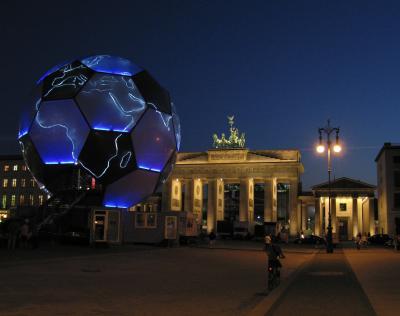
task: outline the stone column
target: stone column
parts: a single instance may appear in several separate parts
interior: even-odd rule
[[[309,204],[305,203],[303,204],[302,215],[301,213],[302,217],[302,225],[301,230],[302,228],[303,232],[307,229],[308,217],[308,208]]]
[[[171,176],[164,184],[162,187],[162,211],[164,212],[172,210],[170,208],[170,207],[172,203],[172,198],[171,194],[172,190],[172,181]]]
[[[218,180],[212,179],[208,181],[208,196],[207,217],[207,230],[209,234],[213,229],[216,234],[216,221],[217,219],[216,215],[217,208],[216,210],[217,201],[216,196],[217,198],[217,181]]]
[[[333,233],[337,233],[337,225],[336,208],[336,198],[331,198],[331,215],[332,231]]]
[[[290,181],[289,192],[289,216],[290,222],[289,226],[290,236],[294,237],[297,235],[299,226],[297,222],[297,214],[298,194],[298,183],[295,181]]]
[[[369,207],[369,231],[371,235],[375,234],[375,207],[374,198],[369,197],[368,199]]]
[[[173,211],[181,211],[182,202],[181,200],[182,196],[181,185],[181,181],[178,179],[173,179],[171,183],[171,199],[170,210]]]
[[[352,215],[353,233],[352,231],[353,237],[356,237],[358,233],[358,203],[357,198],[353,198],[352,209]]]
[[[264,222],[276,222],[277,220],[277,187],[276,189],[277,183],[277,178],[273,178],[271,179],[266,179],[265,181],[264,192]]]
[[[218,179],[216,185],[217,185],[216,198],[216,212],[217,216],[216,220],[219,221],[223,221],[224,219],[224,182],[222,178],[220,179]]]
[[[315,208],[314,225],[314,234],[318,236],[321,236],[321,221],[320,223],[321,213],[320,215],[321,209],[320,198],[316,198],[315,201]]]
[[[199,178],[198,178],[193,180],[193,187],[192,185],[193,192],[192,190],[193,200],[192,209],[195,216],[195,217],[200,225],[202,225],[202,218],[203,198],[203,184],[201,179]]]
[[[253,224],[254,222],[254,181],[253,179],[249,179],[247,184],[248,186],[247,192],[248,208],[248,220],[250,224]]]

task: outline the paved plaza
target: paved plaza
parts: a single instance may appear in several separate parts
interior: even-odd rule
[[[400,276],[398,269],[400,262],[400,254],[385,248],[369,248],[358,251],[351,248],[339,249],[332,255],[327,255],[323,249],[295,245],[283,246],[286,257],[283,261],[282,282],[278,288],[269,293],[266,289],[265,253],[261,249],[261,243],[249,242],[217,241],[213,249],[192,247],[163,248],[139,245],[105,249],[58,246],[52,247],[46,246],[35,250],[19,249],[12,253],[0,248],[0,315],[177,315],[376,315],[395,315],[394,310],[400,310],[400,292],[397,286]]]

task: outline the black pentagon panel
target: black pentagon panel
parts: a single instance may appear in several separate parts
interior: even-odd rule
[[[41,159],[39,154],[34,145],[29,135],[25,135],[19,139],[20,147],[26,164],[29,170],[38,182],[44,183],[45,177],[45,166]]]
[[[179,117],[177,114],[177,112],[175,104],[172,101],[171,104],[172,110],[173,124],[175,133],[176,143],[176,147],[178,151],[179,151],[181,143],[181,126]]]
[[[117,207],[126,208],[139,203],[149,196],[154,193],[159,177],[159,173],[145,170],[136,170],[107,186],[104,196],[103,205],[110,207]]]
[[[166,164],[164,168],[160,174],[159,181],[156,191],[161,191],[164,184],[168,179],[169,175],[170,176],[175,165],[176,160],[177,156],[177,152],[175,151],[172,155],[168,162]]]
[[[57,165],[46,165],[44,176],[44,180],[45,188],[51,192],[56,193],[54,192],[59,192],[63,191],[67,189],[77,189],[77,180],[76,171],[78,170],[78,166],[73,164],[59,164]]]
[[[143,71],[132,77],[135,83],[148,105],[152,107],[158,111],[161,111],[168,114],[172,113],[169,93],[163,88],[159,84],[147,71]]]
[[[43,91],[42,96],[44,100],[52,100],[69,98],[73,98],[90,78],[93,75],[94,71],[87,67],[78,61],[75,61],[66,65],[65,65],[56,71],[52,73],[43,79]]]
[[[79,164],[103,184],[108,184],[123,176],[137,168],[135,157],[131,141],[130,134],[117,132],[91,130],[79,157]]]

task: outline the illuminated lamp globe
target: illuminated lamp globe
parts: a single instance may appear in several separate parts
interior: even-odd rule
[[[339,144],[335,144],[333,148],[334,152],[339,153],[340,153],[342,149],[340,145]]]
[[[155,192],[168,177],[174,165],[181,138],[179,117],[167,91],[145,70],[127,59],[109,55],[94,55],[62,63],[50,69],[38,80],[22,114],[18,139],[26,165],[39,186],[49,194],[68,196],[61,193],[91,190],[98,192],[98,204],[107,207],[127,208],[141,202]]]
[[[316,148],[316,150],[318,153],[322,153],[326,150],[325,149],[324,145],[320,145],[322,144],[318,145]]]

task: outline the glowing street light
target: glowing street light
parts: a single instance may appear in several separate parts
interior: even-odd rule
[[[320,145],[317,146],[316,149],[318,153],[324,153],[325,149],[325,147],[324,146],[320,144]]]
[[[319,144],[316,148],[318,153],[322,153],[326,150],[322,142],[322,133],[326,134],[327,147],[328,169],[328,201],[329,207],[328,217],[327,238],[327,253],[333,253],[332,234],[331,211],[331,173],[332,169],[331,164],[331,150],[332,144],[330,138],[331,133],[336,132],[336,141],[332,148],[335,153],[340,153],[342,149],[339,143],[339,127],[330,127],[330,121],[329,119],[326,127],[318,129],[319,135]]]

